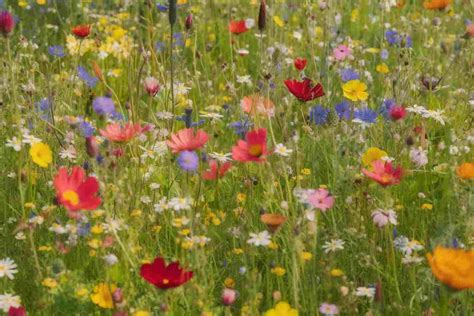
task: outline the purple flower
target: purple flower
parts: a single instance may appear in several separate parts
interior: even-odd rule
[[[109,115],[114,113],[115,111],[115,106],[113,101],[110,97],[104,96],[100,96],[102,97],[96,97],[93,101],[93,108],[96,113],[100,115]]]
[[[330,112],[330,110],[325,108],[320,105],[313,106],[315,107],[310,108],[309,117],[310,121],[311,121],[317,125],[322,125],[326,123]]]
[[[51,107],[51,102],[48,98],[44,98],[39,101],[40,102],[35,103],[35,107],[37,112],[40,114],[41,119],[47,121],[51,121],[51,115],[50,111]]]
[[[320,313],[324,315],[337,315],[339,314],[339,310],[337,306],[333,304],[323,303],[322,303],[319,308]]]
[[[65,56],[65,54],[64,47],[59,45],[53,45],[55,46],[50,46],[48,49],[49,54],[54,57],[58,57],[61,58]]]
[[[382,49],[381,54],[381,59],[385,60],[388,59],[389,55],[389,54],[388,50],[384,49]]]
[[[385,99],[380,107],[380,109],[379,111],[385,119],[390,119],[390,110],[392,106],[396,104],[395,100],[391,99]]]
[[[370,109],[365,107],[365,108],[356,109],[354,112],[354,118],[363,122],[368,123],[375,123],[377,117],[377,113],[374,111]]]
[[[385,37],[387,41],[390,45],[396,45],[400,43],[401,42],[401,38],[397,31],[393,30],[387,30],[385,33]]]
[[[341,78],[342,81],[345,82],[353,80],[358,80],[359,78],[359,77],[358,73],[349,68],[345,68],[340,72]]]
[[[351,113],[350,104],[348,101],[344,100],[344,101],[335,105],[335,110],[340,120],[341,119],[346,119],[346,120],[350,119]]]
[[[88,122],[86,121],[82,121],[79,125],[79,127],[81,131],[82,136],[86,137],[90,137],[93,136],[95,130],[93,126]]]
[[[197,170],[199,165],[199,158],[196,152],[192,151],[182,151],[177,158],[178,164],[180,167],[182,169],[189,172],[192,172]]]
[[[90,88],[94,88],[97,84],[98,82],[98,78],[88,73],[86,69],[84,67],[80,66],[79,65],[77,69],[79,78],[83,80]]]

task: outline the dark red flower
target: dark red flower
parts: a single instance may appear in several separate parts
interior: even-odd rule
[[[8,316],[26,316],[26,312],[25,308],[21,306],[17,308],[11,306],[8,311]]]
[[[301,71],[306,67],[307,61],[306,59],[302,58],[296,58],[294,61],[294,65],[297,70]]]
[[[144,264],[141,266],[140,273],[143,278],[148,282],[158,288],[163,289],[168,289],[177,287],[185,283],[191,279],[193,275],[193,271],[185,271],[179,264],[179,262],[173,262],[166,266],[164,259],[160,257],[156,257],[152,264]]]
[[[403,106],[397,105],[393,105],[390,109],[389,114],[392,120],[396,121],[402,119],[406,116],[407,112],[405,108]]]
[[[15,22],[13,17],[12,14],[7,11],[2,11],[4,12],[0,12],[0,33],[1,33],[5,36],[9,35],[13,30],[15,25]]]
[[[312,80],[308,79],[304,79],[303,81],[298,81],[294,79],[292,80],[289,79],[284,81],[285,84],[289,91],[300,101],[305,102],[313,100],[320,97],[324,96],[323,86],[319,83],[314,86],[312,84]]]
[[[89,25],[77,25],[72,29],[72,33],[76,36],[80,38],[85,38],[89,35],[91,30],[91,26]]]

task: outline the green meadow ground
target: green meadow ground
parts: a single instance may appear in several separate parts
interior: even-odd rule
[[[472,160],[473,128],[473,82],[474,43],[466,35],[466,19],[474,19],[474,3],[456,0],[445,10],[425,10],[420,1],[409,1],[401,8],[384,9],[380,1],[328,1],[325,9],[316,1],[289,1],[267,0],[266,25],[260,32],[257,25],[241,35],[230,34],[229,21],[258,17],[260,1],[190,0],[177,7],[173,55],[174,106],[171,95],[170,28],[167,12],[161,12],[154,1],[48,1],[41,5],[33,1],[3,1],[2,6],[19,20],[10,37],[0,37],[0,169],[0,259],[11,258],[18,266],[14,279],[0,278],[0,295],[8,293],[19,296],[29,315],[112,315],[121,311],[136,315],[261,315],[283,300],[302,315],[321,315],[321,303],[335,304],[341,315],[467,315],[473,314],[474,298],[472,290],[453,291],[435,279],[425,256],[438,245],[474,248],[473,181],[458,177],[456,167]],[[218,181],[205,181],[200,175],[209,165],[201,160],[198,172],[184,172],[164,141],[186,126],[181,119],[164,119],[163,111],[181,115],[191,108],[193,122],[204,120],[200,126],[210,137],[200,154],[230,153],[239,138],[230,124],[245,121],[268,130],[268,149],[282,143],[290,152],[288,157],[272,153],[261,163],[233,161],[231,170]],[[63,206],[57,205],[52,182],[60,166],[82,166],[99,181],[102,203],[96,211],[83,211],[83,219],[71,219]],[[424,116],[411,110],[403,120],[393,121],[379,114],[374,124],[340,119],[333,107],[344,100],[340,71],[352,68],[367,86],[368,100],[349,103],[352,109],[367,107],[377,112],[386,98],[406,107],[423,106],[430,114]],[[93,113],[93,98],[109,94],[124,120],[154,125],[154,129],[123,144],[108,142],[98,133],[112,120]],[[158,290],[140,277],[140,266],[158,256],[179,263],[194,274],[191,280],[175,289]],[[383,187],[362,174],[361,156],[371,147],[381,148],[405,171],[399,185]],[[302,104],[285,88],[284,80],[301,76],[292,63],[297,56],[308,60],[304,75],[323,85],[326,96]],[[335,197],[335,204],[325,212],[315,210],[314,218],[295,193],[295,189],[314,189],[324,187]],[[277,213],[288,217],[266,247],[249,244],[250,234],[269,230],[259,217],[263,213]],[[274,117],[248,115],[241,110],[241,99],[256,93],[274,102]],[[106,310],[90,300],[98,283],[113,285],[123,290],[123,299]],[[29,152],[34,136],[51,148],[53,160],[45,169],[34,163]],[[100,161],[87,155],[82,127],[76,123],[84,119],[92,125],[100,146]],[[399,224],[379,228],[373,222],[372,211],[394,209]],[[80,65],[94,78],[94,62],[105,77],[92,88],[76,75]],[[390,29],[411,37],[412,48],[389,44],[384,32]],[[322,124],[315,124],[307,113],[318,103],[330,111]],[[149,76],[157,78],[162,89],[153,98],[144,91],[143,80]],[[92,33],[84,40],[75,39],[70,30],[78,24],[92,24]],[[231,306],[223,306],[221,299],[223,288],[233,288],[239,295]],[[342,43],[350,47],[352,55],[341,61],[334,60],[333,50]],[[409,152],[421,147],[428,162],[418,166]],[[422,76],[442,79],[434,90],[423,87]],[[187,198],[187,208],[177,211],[165,201]],[[62,45],[65,56],[56,58],[47,51],[51,45]],[[343,240],[342,250],[325,251],[330,240]],[[359,296],[360,288],[376,289],[374,297]],[[116,255],[117,263],[107,265],[104,255]],[[393,241],[405,235],[408,242],[403,248]],[[187,15],[194,14],[191,29],[184,28]],[[38,106],[45,97],[50,105],[44,112]],[[14,137],[19,141],[18,151],[10,146]],[[121,157],[113,155],[116,148],[124,150]],[[388,73],[379,72],[385,63]]]

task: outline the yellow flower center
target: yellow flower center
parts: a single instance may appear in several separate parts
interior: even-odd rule
[[[71,190],[67,190],[62,194],[62,198],[66,201],[73,205],[74,206],[78,204],[79,202],[79,197],[77,193]]]
[[[163,278],[163,284],[169,284],[170,281],[169,280],[165,278],[164,280]]]
[[[263,152],[262,146],[259,144],[254,144],[249,147],[249,151],[250,155],[254,156],[255,157],[260,157],[262,154],[262,150]]]

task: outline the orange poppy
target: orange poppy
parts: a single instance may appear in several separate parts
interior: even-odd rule
[[[438,280],[452,288],[457,290],[470,289],[474,289],[474,250],[467,251],[462,249],[448,248],[437,246],[432,254],[430,253],[426,255],[433,274]]]
[[[425,9],[434,10],[441,10],[446,8],[451,2],[451,0],[431,0],[423,3],[423,5]]]
[[[474,163],[472,162],[463,162],[456,170],[457,176],[463,179],[474,179]]]

